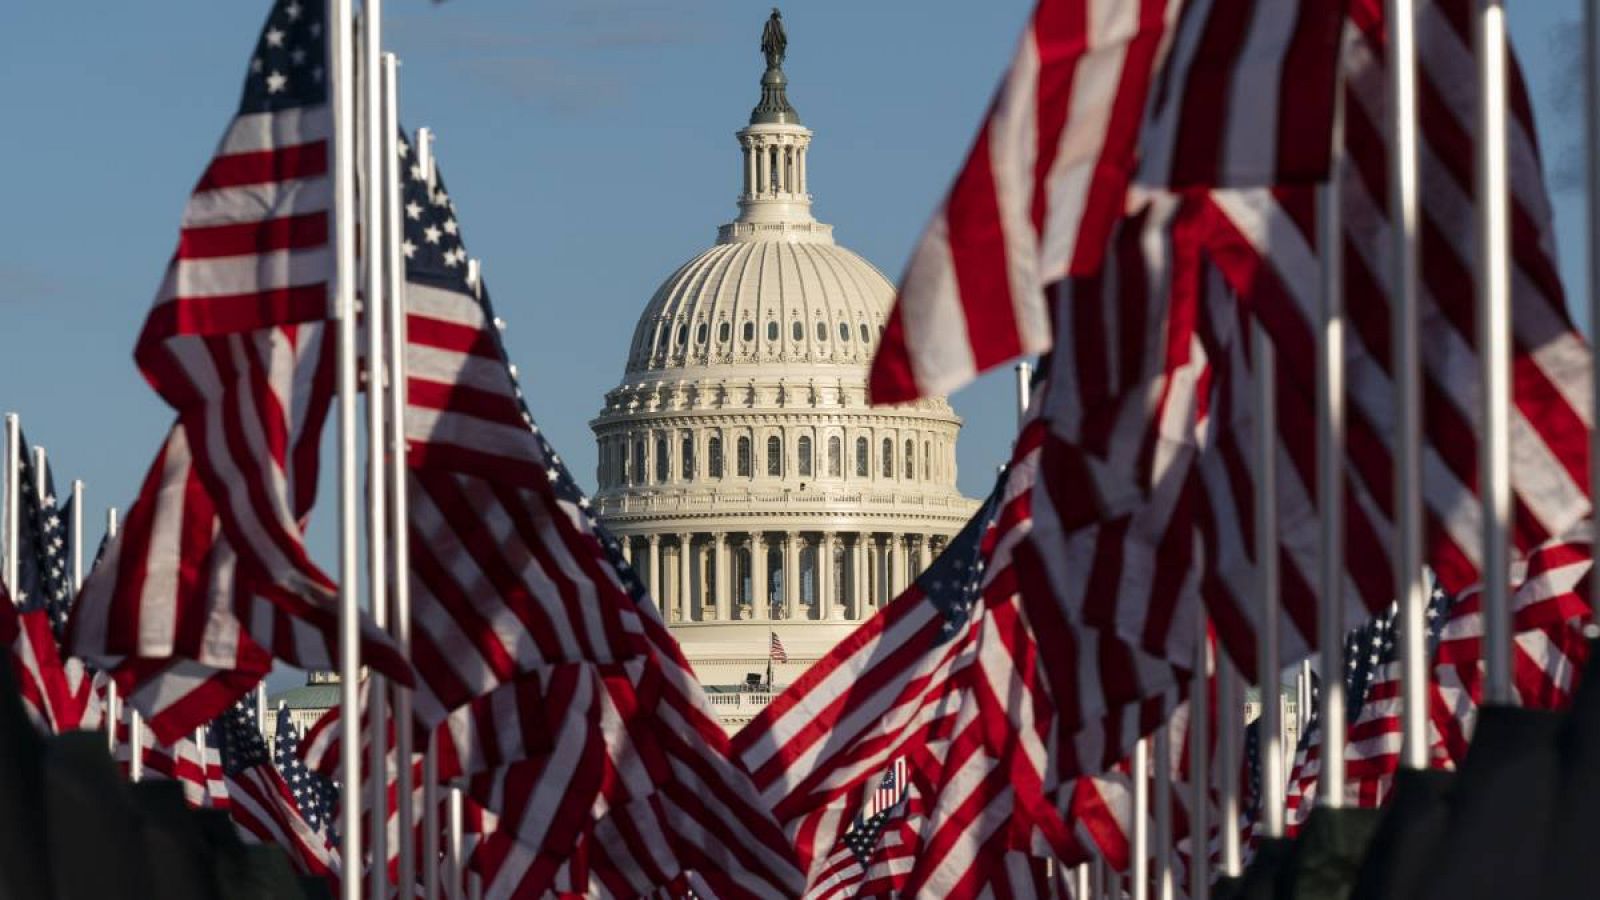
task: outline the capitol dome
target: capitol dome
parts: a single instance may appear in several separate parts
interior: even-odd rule
[[[653,294],[634,329],[621,384],[607,393],[603,409],[591,423],[600,450],[596,510],[648,584],[674,634],[730,729],[747,720],[769,696],[906,587],[961,528],[977,505],[956,490],[955,444],[961,421],[942,398],[885,408],[867,404],[867,371],[896,293],[891,282],[869,262],[834,242],[832,226],[814,220],[806,162],[812,137],[787,98],[781,46],[769,53],[760,101],[738,136],[742,188],[735,220],[718,228],[716,243],[678,268]],[[765,681],[773,634],[787,656]]]

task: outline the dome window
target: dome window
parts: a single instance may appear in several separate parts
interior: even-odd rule
[[[754,323],[750,321],[746,321],[743,325],[742,330],[742,340],[748,343],[754,341],[755,337],[755,327]]]
[[[702,345],[707,342],[709,334],[709,327],[707,323],[702,322],[697,326],[696,333],[696,345]]]
[[[923,444],[923,458],[922,465],[924,478],[932,478],[931,455],[931,443],[925,440]]]
[[[882,442],[881,453],[881,467],[882,477],[887,478],[894,478],[893,451],[893,443],[892,439],[885,437]]]
[[[719,436],[711,436],[708,440],[708,477],[720,479],[723,475],[723,466],[722,443]]]
[[[820,342],[826,342],[828,338],[828,331],[826,322],[820,321],[816,323],[816,339]]]
[[[855,448],[855,474],[859,477],[868,477],[870,464],[869,440],[863,436],[857,438]]]
[[[766,469],[769,476],[781,476],[783,467],[783,454],[782,441],[780,437],[774,435],[768,437],[766,445],[767,464]]]
[[[836,478],[842,477],[842,442],[839,436],[835,435],[828,438],[828,476]]]
[[[737,443],[737,476],[742,477],[750,477],[752,473],[752,457],[751,439],[747,436],[740,436]]]
[[[720,343],[725,343],[729,342],[731,335],[731,324],[727,322],[723,322],[719,324],[718,335],[718,339]]]
[[[861,341],[864,343],[870,343],[870,334],[868,326],[866,323],[861,323],[859,328]]]
[[[688,432],[684,432],[681,438],[681,448],[680,452],[681,466],[681,476],[683,480],[692,480],[695,473],[695,448],[693,436]]]
[[[644,440],[640,439],[634,444],[634,455],[633,476],[635,484],[644,484],[648,475],[645,463],[646,447]]]
[[[803,324],[797,320],[792,323],[791,331],[792,339],[797,342],[803,340],[804,334]]]
[[[657,437],[655,444],[655,477],[657,482],[662,483],[666,482],[669,477],[668,443],[665,437]]]
[[[797,439],[798,469],[799,475],[803,477],[813,477],[812,441],[810,437],[802,435]]]
[[[909,438],[905,440],[903,461],[904,467],[904,477],[909,480],[914,478],[915,472],[915,444],[913,440]]]
[[[847,323],[841,322],[838,329],[841,341],[848,342],[851,338],[850,330]]]
[[[681,347],[687,343],[687,325],[681,323],[676,330],[676,344]]]
[[[779,324],[775,321],[769,321],[766,331],[767,331],[767,341],[777,341],[779,338]]]

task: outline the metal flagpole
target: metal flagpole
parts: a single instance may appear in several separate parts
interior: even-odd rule
[[[1219,864],[1221,876],[1238,877],[1242,871],[1242,857],[1239,832],[1241,813],[1240,761],[1243,721],[1241,713],[1240,676],[1225,651],[1214,655],[1217,674],[1217,711],[1220,794],[1218,814],[1221,849]]]
[[[1282,740],[1281,669],[1279,641],[1280,602],[1278,572],[1278,535],[1275,478],[1276,468],[1275,353],[1264,327],[1258,322],[1253,326],[1254,400],[1256,427],[1255,466],[1255,527],[1256,591],[1259,607],[1257,668],[1262,711],[1261,743],[1262,821],[1265,835],[1271,839],[1284,836],[1285,779]]]
[[[1173,794],[1171,777],[1172,771],[1172,753],[1170,729],[1164,725],[1155,731],[1151,745],[1153,759],[1151,764],[1154,771],[1154,786],[1152,794],[1154,809],[1154,879],[1156,900],[1173,900],[1174,881],[1172,871],[1172,838],[1173,834],[1172,815]]]
[[[1073,890],[1072,897],[1077,898],[1088,898],[1092,896],[1090,878],[1091,864],[1084,863],[1074,867],[1073,872]]]
[[[80,479],[74,479],[71,488],[71,512],[69,524],[71,545],[72,590],[75,598],[81,587],[84,575],[83,542],[83,508],[85,492],[85,483]]]
[[[358,104],[359,128],[362,242],[361,278],[366,335],[366,419],[367,451],[366,532],[368,608],[379,628],[387,627],[387,476],[383,394],[385,293],[386,195],[383,126],[384,100],[381,79],[382,0],[363,0],[359,71],[361,94]],[[369,897],[383,897],[387,895],[389,757],[386,680],[369,671],[368,697],[369,841]]]
[[[1509,590],[1510,451],[1509,447],[1510,359],[1510,246],[1506,74],[1507,64],[1505,11],[1501,0],[1478,0],[1475,30],[1481,133],[1478,140],[1476,197],[1478,201],[1477,329],[1483,386],[1481,470],[1486,681],[1484,702],[1504,705],[1514,702],[1511,684],[1511,616]]]
[[[1133,829],[1130,866],[1131,891],[1133,900],[1149,900],[1149,831],[1150,801],[1149,764],[1150,738],[1139,739],[1134,748],[1131,769],[1132,793],[1132,825]]]
[[[48,484],[46,473],[48,458],[46,448],[42,446],[35,446],[33,463],[35,483],[34,488],[37,496],[41,503],[45,501]]]
[[[264,738],[268,735],[267,720],[267,712],[268,706],[265,681],[257,684],[255,692],[255,703],[258,729]],[[274,731],[274,742],[277,736]]]
[[[1319,193],[1318,220],[1322,280],[1319,313],[1321,335],[1316,343],[1317,461],[1317,493],[1320,509],[1318,588],[1319,597],[1318,646],[1323,676],[1319,694],[1323,755],[1318,787],[1320,805],[1335,809],[1343,805],[1346,702],[1344,676],[1344,571],[1345,567],[1343,474],[1345,434],[1344,301],[1342,198],[1344,143],[1345,95],[1341,69],[1336,66],[1329,176]]]
[[[7,413],[5,418],[6,440],[4,519],[5,551],[4,556],[4,580],[14,603],[21,599],[17,596],[20,508],[20,498],[19,494],[21,441],[19,416],[15,413]]]
[[[464,879],[465,875],[462,856],[464,816],[462,790],[458,787],[451,787],[448,794],[449,802],[448,868],[449,872],[448,893],[449,900],[464,900]]]
[[[359,634],[360,518],[357,472],[357,394],[356,247],[355,138],[356,132],[352,0],[328,0],[327,19],[330,67],[335,88],[331,93],[334,128],[335,275],[333,303],[337,329],[339,550],[341,715],[344,726],[340,756],[346,798],[358,796],[362,784]],[[346,900],[360,900],[362,893],[362,836],[361,803],[349,802],[342,806],[341,839],[341,896]]]
[[[1018,406],[1018,422],[1020,427],[1026,416],[1031,400],[1031,384],[1033,373],[1033,366],[1030,362],[1024,361],[1018,363],[1015,367],[1017,381],[1016,385]]]
[[[423,900],[437,900],[440,895],[440,838],[438,764],[436,740],[430,732],[424,744],[422,799],[423,846],[422,850]],[[432,148],[433,136],[430,128],[418,128],[415,140],[417,162],[432,187],[434,173]],[[406,579],[400,579],[400,592],[408,591]],[[400,377],[397,381],[403,393],[405,380]],[[397,363],[403,363],[404,356],[396,356]],[[406,544],[401,540],[396,547],[402,547]],[[404,323],[403,315],[397,321]],[[397,555],[397,563],[403,558]],[[396,516],[401,512],[397,506]],[[408,596],[408,592],[398,596]]]
[[[118,741],[117,726],[120,721],[121,713],[116,682],[108,679],[106,683],[106,701],[104,718],[107,735],[108,753],[115,754]],[[105,531],[108,539],[115,540],[119,530],[118,510],[115,506],[107,509]]]
[[[1595,326],[1600,323],[1600,0],[1586,0],[1584,9],[1586,126],[1588,245],[1589,306],[1591,331],[1590,350],[1592,395],[1591,422],[1600,423],[1600,378],[1594,378],[1593,373],[1600,372],[1600,342],[1593,339]],[[1591,634],[1600,634],[1600,578],[1590,578],[1591,623],[1589,629]],[[1600,484],[1600,435],[1591,427],[1591,486]],[[1594,515],[1594,539],[1600,538],[1600,505],[1596,505]]]
[[[129,735],[130,761],[129,776],[131,782],[138,783],[142,780],[143,764],[142,754],[143,750],[142,718],[137,709],[129,707]]]
[[[1209,891],[1209,816],[1211,768],[1209,764],[1210,736],[1209,686],[1211,669],[1211,655],[1207,617],[1199,616],[1198,622],[1194,672],[1191,681],[1189,731],[1189,775],[1192,791],[1191,807],[1189,816],[1190,866],[1190,897],[1204,897]]]
[[[1388,73],[1390,97],[1390,203],[1393,267],[1390,284],[1396,413],[1394,457],[1395,471],[1395,577],[1399,611],[1402,671],[1402,764],[1414,769],[1426,768],[1426,690],[1421,503],[1421,381],[1419,331],[1419,205],[1417,63],[1414,0],[1388,0]]]
[[[404,416],[406,401],[404,274],[400,190],[399,122],[397,100],[397,57],[387,52],[382,58],[384,190],[385,258],[388,291],[385,295],[388,379],[384,396],[387,405],[386,458],[390,521],[386,536],[390,542],[392,580],[389,587],[392,604],[391,633],[409,658],[410,642],[409,561],[408,534],[409,522],[406,471]],[[412,777],[413,769],[412,695],[408,688],[393,685],[393,712],[396,723],[396,812],[401,825],[397,858],[397,884],[416,884],[416,864]]]

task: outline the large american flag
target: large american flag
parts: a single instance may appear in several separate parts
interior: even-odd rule
[[[1334,61],[1342,5],[1338,0],[1185,2],[1177,0],[1039,0],[966,162],[910,261],[870,378],[874,402],[897,402],[953,390],[980,372],[1019,355],[1045,352],[1051,345],[1049,286],[1062,278],[1098,271],[1109,231],[1122,214],[1130,179],[1154,186],[1281,184],[1321,180],[1327,167]]]
[[[103,564],[88,578],[69,630],[73,654],[112,673],[128,702],[144,712],[156,733],[169,741],[217,715],[268,672],[273,656],[305,668],[332,668],[338,621],[335,586],[307,555],[302,531],[316,493],[318,445],[334,386],[334,347],[325,334],[333,279],[330,79],[323,3],[281,0],[273,5],[249,59],[239,107],[185,208],[178,246],[138,341],[135,356],[144,374],[178,416]],[[363,660],[399,681],[409,681],[409,665],[382,632],[363,620]]]
[[[256,720],[253,702],[241,701],[228,709],[210,728],[218,750],[229,799],[229,811],[241,836],[251,841],[276,844],[281,847],[299,874],[332,878],[337,876],[339,865],[337,853],[325,831],[309,823],[303,815],[294,793],[273,761]]]

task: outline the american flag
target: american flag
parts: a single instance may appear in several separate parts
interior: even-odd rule
[[[769,632],[770,637],[769,646],[769,659],[776,662],[784,663],[788,663],[788,656],[784,647],[778,635],[774,632]]]
[[[239,107],[185,208],[178,246],[134,352],[143,374],[178,414],[113,547],[87,581],[69,630],[74,654],[114,675],[127,702],[144,712],[156,733],[169,741],[217,715],[269,672],[273,656],[303,668],[332,668],[338,623],[335,585],[309,560],[302,532],[316,493],[318,448],[334,385],[334,349],[324,330],[333,278],[330,79],[323,3],[279,0],[272,7],[249,59]],[[363,620],[362,660],[400,682],[409,682],[410,668],[396,647],[368,620]]]
[[[55,733],[61,730],[56,723],[72,717],[72,701],[67,678],[50,625],[48,614],[41,606],[23,611],[13,602],[5,585],[0,582],[0,642],[6,646],[8,660],[16,680],[23,708],[36,728],[45,733]]]
[[[63,634],[72,603],[73,591],[68,567],[70,552],[64,509],[58,504],[52,474],[47,463],[43,475],[44,489],[41,495],[35,458],[24,435],[20,442],[19,479],[18,584],[14,586],[15,602],[25,608],[40,607],[46,610],[53,630],[58,637]]]
[[[339,866],[337,854],[326,832],[310,824],[303,816],[294,793],[273,761],[256,720],[253,702],[240,701],[228,709],[211,727],[212,738],[217,746],[230,803],[229,810],[238,831],[246,840],[279,845],[300,874],[332,879],[337,876]]]
[[[338,786],[330,779],[309,770],[299,755],[301,736],[293,722],[290,710],[284,705],[279,706],[272,750],[274,763],[287,784],[303,819],[312,830],[327,830],[330,844],[337,845],[337,819],[335,815],[339,794]]]
[[[176,781],[179,785],[186,803],[193,808],[225,808],[228,804],[228,796],[221,784],[220,760],[206,728],[194,730],[169,743],[161,742],[147,724],[141,722],[137,730],[140,744],[141,778]],[[135,731],[127,716],[116,724],[117,746],[113,757],[124,778],[132,778],[133,738]]]
[[[1331,0],[1287,4],[1271,0],[1186,4],[1176,0],[1040,0],[964,166],[911,259],[869,382],[874,402],[896,402],[952,391],[980,372],[1019,355],[1045,352],[1051,343],[1048,285],[1070,275],[1086,275],[1099,269],[1107,236],[1120,215],[1131,177],[1149,186],[1246,185],[1320,181],[1327,169],[1335,49],[1342,3]]]
[[[850,897],[894,896],[909,869],[922,819],[919,809],[913,810],[909,775],[904,758],[900,756],[888,771],[853,820],[836,850],[824,863],[805,896],[809,900],[831,900]]]

